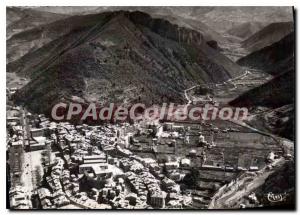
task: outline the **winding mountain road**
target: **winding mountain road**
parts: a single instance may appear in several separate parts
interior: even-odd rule
[[[244,79],[247,75],[251,74],[251,72],[247,70],[246,70],[244,74],[241,75],[231,79],[229,79],[226,81],[220,84],[216,84],[214,85],[218,86],[229,83],[233,85],[235,86],[231,89],[230,90],[238,88],[236,86],[232,81],[234,81],[238,79]],[[189,88],[184,90],[184,94],[187,101],[188,101],[186,105],[188,107],[192,102],[193,101],[189,98],[188,94],[188,90],[189,91],[197,87],[199,87],[202,85],[200,84],[196,85],[195,85]],[[204,85],[209,85],[214,83],[208,83],[206,84],[201,84]]]

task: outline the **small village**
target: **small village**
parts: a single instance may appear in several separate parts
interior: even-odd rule
[[[207,208],[216,192],[223,186],[235,180],[237,176],[244,172],[257,172],[266,167],[272,168],[271,162],[283,156],[287,157],[292,156],[285,153],[272,138],[258,134],[240,126],[227,122],[176,122],[142,121],[138,123],[128,123],[106,124],[95,126],[84,124],[74,125],[68,122],[52,122],[44,115],[32,114],[22,107],[18,106],[8,106],[7,115],[7,151],[9,175],[8,181],[10,185],[9,196],[11,208],[16,209],[66,209],[70,208],[89,209],[186,209]]]

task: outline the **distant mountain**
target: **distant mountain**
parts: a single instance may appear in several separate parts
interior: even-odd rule
[[[209,82],[218,83],[243,74],[242,68],[214,49],[208,46],[202,34],[196,31],[175,25],[164,19],[155,19],[145,13],[139,12],[128,12],[121,11],[82,16],[76,16],[71,19],[61,20],[25,33],[25,37],[44,34],[48,36],[69,32],[51,41],[35,51],[28,53],[18,60],[8,64],[8,71],[15,72],[31,77],[31,81],[17,93],[17,100],[24,103],[30,108],[38,112],[45,112],[55,103],[64,99],[71,99],[75,96],[82,98],[86,101],[111,102],[120,103],[124,102],[139,101],[149,104],[170,101],[180,103],[185,101],[183,92],[185,88],[196,84]],[[68,30],[63,30],[63,26],[68,26]]]
[[[131,11],[138,9],[150,14],[155,18],[161,18],[169,21],[182,27],[189,28],[201,32],[205,39],[218,41],[218,43],[227,43],[228,41],[222,36],[211,28],[206,25],[199,20],[192,19],[182,15],[184,15],[181,7],[103,7],[40,7],[24,8],[12,7],[7,9],[7,23],[10,23],[7,28],[8,35],[7,46],[7,64],[18,59],[26,54],[35,50],[57,38],[68,33],[74,23],[72,19],[81,19],[80,17],[84,14],[88,13],[87,15],[91,17],[98,17],[96,11],[105,12],[117,11],[121,8]],[[73,17],[69,19],[65,19],[66,24],[44,25],[67,17],[74,13],[82,15],[71,16]],[[54,27],[60,29],[55,30],[55,34],[52,33]],[[181,16],[175,12],[181,11]],[[33,29],[37,33],[33,34]],[[66,27],[67,25],[71,25],[71,27]],[[42,28],[50,29],[48,31]],[[64,11],[67,15],[63,15]],[[42,35],[41,32],[45,32]]]
[[[264,71],[274,75],[277,75],[290,69],[294,67],[294,53],[295,45],[294,32],[292,32],[279,41],[271,45],[254,52],[238,60],[237,63],[242,66],[250,67],[255,69],[264,70]]]
[[[209,40],[215,40],[219,42],[226,42],[226,40],[221,34],[214,30],[214,26],[209,26],[205,24],[201,21],[200,15],[205,13],[213,9],[213,7],[175,7],[177,6],[170,7],[166,6],[162,7],[156,6],[124,6],[90,7],[74,7],[41,7],[35,8],[35,10],[44,11],[50,11],[64,14],[83,15],[99,13],[107,12],[120,11],[120,10],[133,12],[134,11],[139,11],[144,12],[150,15],[154,18],[160,18],[165,19],[177,25],[199,31],[203,34],[203,36]]]
[[[259,22],[268,24],[274,22],[288,22],[293,21],[293,7],[269,7],[259,6],[243,7],[235,6],[237,7],[227,6],[201,6],[197,7],[193,6],[162,6],[151,7],[149,6],[136,6],[100,7],[79,7],[69,6],[67,7],[35,7],[36,10],[53,12],[57,13],[77,15],[105,12],[106,11],[114,11],[119,10],[134,11],[136,10],[145,12],[151,15],[162,15],[166,16],[173,15],[177,17],[186,18],[191,20],[198,21],[208,26],[218,33],[223,33],[236,26],[242,23],[253,22]]]
[[[273,23],[268,25],[247,39],[242,42],[242,47],[243,47],[249,51],[252,52],[256,51],[272,44],[278,41],[287,35],[294,31],[294,23],[292,22],[281,22],[277,23]]]
[[[236,36],[244,40],[248,38],[258,31],[262,29],[265,25],[265,23],[257,22],[244,22],[246,23],[242,23],[236,26],[235,26],[227,31],[228,34],[231,35]]]
[[[43,46],[51,42],[68,34],[76,34],[76,32],[80,32],[81,30],[85,30],[90,28],[102,20],[101,15],[95,14],[90,15],[82,16],[74,16],[63,19],[53,22],[47,23],[31,29],[23,31],[13,36],[7,40],[7,55],[8,71],[10,71],[10,63],[19,59],[27,54],[29,54],[37,50]],[[28,65],[23,62],[25,67]]]
[[[33,10],[28,8],[6,7],[7,17],[6,21],[7,25],[6,31],[7,35],[7,63],[15,60],[25,55],[25,54],[42,46],[44,43],[49,42],[45,35],[38,38],[35,37],[38,35],[31,35],[31,38],[24,38],[24,33],[33,29],[37,31],[37,27],[62,19],[66,18],[68,16],[61,14],[57,14],[48,12],[44,12]],[[39,41],[35,41],[37,38]]]
[[[275,22],[292,22],[293,18],[292,7],[259,7],[256,6],[242,7],[219,6],[210,8],[212,9],[203,14],[203,13],[200,9],[200,13],[197,13],[197,9],[195,13],[192,15],[201,19],[201,21],[209,26],[214,27],[214,30],[218,31],[219,33],[223,33],[243,23],[251,22],[252,23],[258,22],[267,24]]]
[[[7,38],[10,38],[13,34],[36,27],[40,25],[52,22],[57,20],[62,19],[67,17],[67,15],[48,12],[44,12],[28,8],[12,7],[7,7],[6,10],[7,15],[6,16],[6,27]]]

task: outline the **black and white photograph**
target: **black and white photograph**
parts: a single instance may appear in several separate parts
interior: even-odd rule
[[[103,210],[158,211],[175,210],[180,211],[239,210],[296,210],[296,204],[296,36],[296,10],[294,6],[97,6],[6,6],[6,24],[2,31],[6,30],[6,90],[6,102],[2,102],[6,110],[6,145],[6,208],[11,211],[37,210],[41,212],[51,210]]]

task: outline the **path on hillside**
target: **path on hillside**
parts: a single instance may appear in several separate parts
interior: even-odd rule
[[[220,84],[214,84],[217,86],[228,84],[228,83],[233,85],[234,87],[231,89],[229,90],[235,89],[237,88],[235,84],[231,81],[234,81],[238,79],[244,79],[247,75],[251,74],[251,72],[247,70],[246,70],[244,74],[241,75],[234,78],[229,79],[226,81]],[[188,107],[192,102],[193,101],[189,98],[188,94],[188,90],[189,91],[197,87],[200,87],[202,85],[206,85],[206,86],[214,83],[207,83],[205,84],[201,84],[195,85],[189,88],[184,90],[184,94],[185,98],[187,101],[187,102],[186,106]]]

